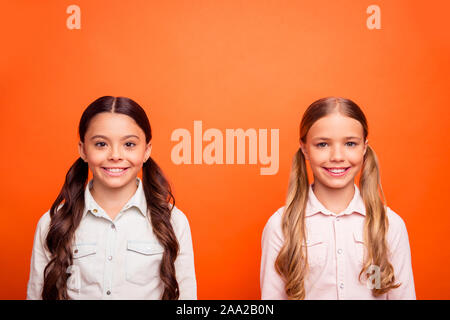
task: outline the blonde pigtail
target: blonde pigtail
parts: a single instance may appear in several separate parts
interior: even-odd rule
[[[285,239],[285,241],[276,260],[275,265],[277,271],[285,280],[285,291],[289,299],[297,300],[301,300],[305,298],[304,280],[307,272],[307,253],[304,245],[306,237],[305,226],[305,210],[308,197],[309,183],[307,173],[305,158],[300,147],[294,157],[292,165],[285,209],[283,213],[282,224],[282,228]]]
[[[362,196],[366,209],[366,216],[364,224],[364,241],[366,245],[366,255],[363,267],[359,275],[360,281],[363,274],[370,275],[369,271],[371,266],[377,266],[375,270],[379,270],[379,286],[375,286],[372,290],[374,296],[379,296],[401,285],[395,283],[394,269],[388,258],[389,249],[386,241],[386,237],[389,225],[386,212],[385,199],[381,184],[378,161],[375,153],[372,148],[368,146],[365,154],[363,167],[359,184]]]

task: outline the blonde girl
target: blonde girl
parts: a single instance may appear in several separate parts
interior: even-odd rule
[[[191,235],[188,221],[183,213],[176,207],[170,186],[160,168],[150,156],[152,135],[149,121],[144,110],[133,100],[123,97],[104,96],[91,103],[84,112],[79,123],[79,157],[68,171],[63,187],[49,211],[42,216],[38,223],[34,240],[27,294],[27,299],[196,299],[196,283]],[[92,173],[92,179],[88,182],[89,169]],[[142,170],[142,180],[137,176]]]
[[[263,299],[415,299],[415,293],[408,234],[403,220],[386,205],[381,185],[377,157],[368,143],[368,125],[362,110],[352,101],[344,98],[328,97],[314,102],[306,110],[300,123],[300,147],[294,157],[291,171],[286,204],[271,216],[264,229],[262,237],[262,252],[260,282]],[[309,185],[306,163],[307,159],[314,179],[313,183]],[[359,189],[354,183],[359,174]]]

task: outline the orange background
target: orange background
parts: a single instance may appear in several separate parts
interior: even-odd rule
[[[450,32],[447,21],[450,6],[448,1],[414,1],[408,0],[344,1],[68,1],[2,1],[0,25],[2,43],[0,55],[1,156],[0,209],[0,299],[25,299],[34,231],[39,217],[49,209],[63,183],[66,172],[77,156],[77,126],[82,112],[90,102],[103,95],[128,96],[141,104],[148,113],[154,134],[152,155],[172,182],[178,207],[187,215],[192,229],[199,299],[259,299],[260,238],[263,227],[272,213],[284,203],[292,157],[297,148],[299,121],[306,107],[317,98],[334,95],[351,98],[363,108],[369,121],[369,140],[380,160],[383,185],[389,206],[405,220],[409,233],[417,296],[421,299],[450,299],[448,228],[450,224],[448,207],[449,187],[449,82]],[[280,170],[275,176],[260,176],[258,165],[174,165],[169,156],[174,143],[170,141],[172,130],[185,127],[193,133],[193,120],[203,120],[203,129],[266,128],[280,129]],[[66,7],[75,3],[81,7],[81,30],[68,30]],[[375,3],[381,7],[381,30],[368,30],[366,7]]]

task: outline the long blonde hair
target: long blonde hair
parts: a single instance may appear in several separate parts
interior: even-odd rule
[[[276,271],[285,279],[285,291],[288,298],[298,300],[305,299],[305,290],[304,283],[308,270],[308,258],[306,240],[305,210],[308,199],[309,185],[305,158],[300,147],[294,156],[290,176],[287,197],[282,219],[282,228],[285,240],[275,263]],[[364,157],[359,186],[366,210],[364,226],[364,240],[367,252],[359,278],[368,271],[371,265],[379,266],[380,275],[380,287],[372,289],[373,296],[379,296],[400,285],[395,283],[395,279],[393,267],[389,261],[386,235],[388,228],[388,220],[386,214],[385,199],[381,185],[378,162],[376,155],[372,148],[368,146]],[[310,105],[303,115],[300,126],[300,141],[306,144],[306,137],[309,130],[314,123],[321,118],[335,111],[359,121],[363,128],[364,142],[368,134],[367,121],[361,109],[352,100],[336,97],[328,97],[316,101]]]

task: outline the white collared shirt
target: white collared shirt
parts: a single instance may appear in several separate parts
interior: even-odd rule
[[[388,207],[386,213],[389,223],[386,239],[390,251],[388,257],[394,269],[396,283],[401,283],[401,286],[375,298],[363,274],[361,283],[358,278],[363,265],[364,251],[363,229],[366,209],[358,187],[354,184],[355,190],[354,195],[347,208],[338,214],[331,212],[322,205],[315,195],[310,184],[309,189],[309,196],[305,213],[305,220],[307,236],[306,244],[308,257],[309,269],[305,282],[306,299],[416,299],[411,260],[411,255],[407,231],[404,220]],[[287,299],[285,291],[285,282],[275,269],[275,262],[280,250],[284,243],[284,238],[281,225],[284,206],[271,215],[264,229],[262,237],[262,251],[260,280],[262,299]]]
[[[159,269],[164,249],[159,243],[152,229],[151,223],[147,215],[147,205],[141,179],[137,178],[137,191],[112,221],[108,215],[95,201],[90,192],[92,180],[87,185],[85,191],[85,207],[81,222],[75,233],[75,240],[72,248],[73,264],[68,271],[71,275],[67,283],[69,299],[161,299],[163,290]],[[187,218],[180,210],[174,207],[171,214],[171,222],[179,244],[179,252],[175,262],[176,277],[178,282],[180,294],[179,299],[197,299],[193,249],[190,228]],[[48,211],[39,220],[35,235],[31,261],[30,276],[27,288],[27,299],[42,299],[42,294],[44,269],[52,257],[44,244],[50,223],[50,216]]]

